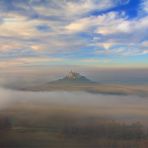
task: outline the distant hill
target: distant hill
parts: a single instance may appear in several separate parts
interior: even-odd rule
[[[86,77],[78,73],[70,71],[67,76],[57,80],[45,83],[39,85],[29,86],[8,87],[6,88],[12,89],[24,91],[63,91],[69,91],[67,92],[76,91],[81,91],[95,94],[99,94],[118,95],[137,95],[143,97],[147,97],[148,95],[148,87],[142,86],[126,85],[108,84],[103,84],[91,81]]]
[[[62,84],[60,83],[64,84],[62,83],[66,84],[65,83],[67,84],[74,83],[95,83],[84,76],[78,73],[71,71],[70,71],[68,75],[61,79],[60,79],[50,82],[51,83]]]

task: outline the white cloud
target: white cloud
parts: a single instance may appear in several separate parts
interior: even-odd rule
[[[87,31],[92,28],[96,33],[107,34],[122,32],[128,32],[130,30],[130,26],[129,22],[124,19],[125,18],[120,18],[120,15],[118,13],[112,12],[110,13],[98,16],[93,16],[80,19],[74,22],[71,22],[68,26],[67,24],[66,29],[72,32],[85,31]]]
[[[72,1],[68,2],[66,5],[65,9],[68,15],[70,15],[68,14],[72,15],[80,16],[91,11],[96,10],[103,10],[114,6],[116,4],[111,0],[102,0],[104,1],[100,0],[101,1],[93,0],[81,0],[78,2],[77,0],[76,2]]]
[[[93,53],[96,48],[97,50],[97,54],[102,54],[126,56],[130,56],[148,54],[147,49],[148,45],[147,44],[148,17],[146,15],[132,19],[133,20],[128,19],[125,12],[118,13],[114,11],[97,16],[91,15],[91,11],[100,11],[105,10],[111,8],[117,4],[114,0],[75,0],[77,1],[70,0],[66,1],[52,0],[51,1],[47,1],[46,5],[41,5],[39,4],[27,6],[22,3],[16,4],[18,8],[22,9],[27,10],[26,12],[22,11],[14,11],[6,13],[6,12],[1,13],[2,21],[0,21],[0,37],[2,38],[0,44],[0,56],[2,56],[6,53],[9,58],[9,54],[24,57],[23,54],[26,56],[31,53],[43,56],[47,55],[49,56],[62,55],[66,56],[75,54],[83,48],[92,47],[88,52]],[[147,5],[148,1],[147,0],[143,2],[143,8],[146,13],[147,10]],[[43,29],[46,25],[49,31]],[[89,38],[79,34],[83,33]],[[89,61],[95,62],[93,59],[89,59]],[[35,58],[31,61],[37,61]],[[80,52],[80,54],[86,54],[81,52]],[[35,2],[29,3],[31,4]],[[29,57],[33,57],[32,55]],[[54,58],[52,61],[54,62]]]
[[[102,47],[105,49],[97,52],[103,54],[110,54],[124,56],[131,56],[147,54],[147,48],[146,50],[147,45],[147,41],[142,42],[141,44],[141,40],[146,40],[147,36],[148,24],[148,17],[146,16],[139,18],[131,20],[127,19],[125,15],[124,17],[117,13],[113,12],[110,13],[98,16],[88,17],[80,19],[74,22],[71,22],[66,28],[69,32],[70,33],[86,32],[91,33],[98,34],[98,37],[94,37],[92,41],[89,44],[89,46],[93,46],[96,48]],[[101,35],[102,37],[99,36]]]
[[[132,46],[128,46],[127,44],[127,46],[123,45],[118,46],[120,47],[109,48],[111,49],[98,50],[100,49],[96,50],[96,52],[94,53],[99,54],[111,55],[120,56],[135,56],[148,54],[148,48],[141,48],[141,46],[137,47],[136,45]]]
[[[64,59],[60,58],[44,57],[27,57],[25,58],[20,58],[10,59],[0,60],[0,68],[17,67],[26,66],[31,64],[32,65],[38,65],[47,64],[47,63],[49,64],[59,62],[57,63],[64,61]]]
[[[147,13],[148,13],[148,0],[143,0],[142,6],[141,6],[143,11]]]
[[[90,58],[86,58],[88,59],[84,59],[80,60],[80,62],[88,64],[88,63],[93,64],[100,64],[102,63],[105,64],[113,62],[109,59],[100,59]]]
[[[143,43],[142,41],[142,46],[147,47],[148,49],[148,41],[144,41]]]
[[[143,54],[148,54],[148,49],[147,49],[143,51]]]
[[[47,6],[48,7],[43,7],[43,5],[37,5],[33,7],[33,11],[34,10],[38,13],[42,15],[48,16],[63,17],[65,19],[72,20],[81,17],[86,14],[93,11],[97,10],[99,11],[108,9],[115,6],[117,4],[112,0],[78,0],[62,0],[64,1],[55,0],[53,1],[51,0],[51,2],[46,4]],[[49,8],[50,6],[50,10]]]
[[[71,32],[75,32],[86,31],[86,32],[90,29],[95,29],[91,31],[93,31],[96,33],[102,34],[105,35],[111,34],[124,33],[132,33],[138,30],[138,31],[142,29],[147,29],[148,27],[148,18],[146,17],[141,18],[136,20],[127,20],[125,16],[125,18],[121,17],[121,15],[115,12],[112,12],[110,13],[99,16],[88,17],[80,19],[76,21],[72,22],[68,25],[67,24],[66,29],[70,31]]]
[[[28,20],[28,18],[18,14],[16,14],[18,15],[14,14],[9,15],[11,14],[7,15],[3,18],[3,22],[0,24],[0,28],[1,36],[7,37],[11,37],[28,38],[33,38],[33,37],[41,35],[41,33],[34,27],[36,26],[43,23],[39,20]]]

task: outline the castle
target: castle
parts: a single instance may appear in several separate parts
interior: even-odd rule
[[[80,74],[72,71],[71,70],[67,76],[65,76],[69,79],[73,79],[72,80],[80,78],[82,76]]]

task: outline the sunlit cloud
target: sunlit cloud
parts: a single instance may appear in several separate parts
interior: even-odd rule
[[[61,58],[57,58],[41,57],[28,57],[30,58],[26,57],[28,58],[18,58],[14,59],[0,60],[0,68],[13,67],[19,67],[33,65],[43,65],[50,64],[58,62],[58,63],[63,61],[65,60]]]
[[[64,64],[71,63],[74,65],[78,65],[77,61],[82,61],[86,63],[94,63],[99,62],[98,57],[104,58],[104,61],[113,56],[119,57],[121,56],[134,57],[136,62],[139,55],[140,56],[148,56],[148,37],[147,33],[148,27],[148,19],[147,12],[148,2],[143,0],[135,6],[131,0],[126,1],[102,0],[99,1],[95,0],[75,0],[77,1],[69,0],[55,0],[47,1],[49,0],[37,1],[34,0],[30,1],[9,1],[1,0],[0,5],[0,50],[1,66],[8,64],[13,66],[18,64],[19,65],[26,63],[29,65],[33,65],[35,63],[49,64],[50,62],[54,64],[60,62]],[[129,11],[132,6],[136,13],[132,17]],[[27,62],[28,59],[31,62]],[[127,7],[127,9],[123,8]]]
[[[96,65],[99,64],[97,65],[104,64],[111,64],[112,62],[112,60],[110,59],[104,59],[100,60],[102,59],[88,58],[90,59],[85,59],[79,60],[83,63],[86,64],[90,64],[91,66],[91,64]]]

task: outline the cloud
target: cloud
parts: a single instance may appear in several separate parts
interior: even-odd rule
[[[127,14],[123,9],[119,11],[118,10],[122,4],[118,1],[108,0],[75,0],[77,1],[69,0],[49,0],[51,1],[43,0],[38,0],[26,1],[16,0],[10,1],[0,0],[0,33],[0,58],[7,61],[9,58],[14,60],[14,64],[18,58],[39,58],[43,57],[43,58],[47,57],[55,59],[57,58],[62,59],[62,58],[69,59],[76,61],[78,59],[91,57],[95,59],[96,55],[110,56],[114,55],[119,56],[130,56],[147,55],[147,42],[148,18],[146,14],[147,10],[147,0],[142,2],[140,10],[146,12],[142,15],[138,14],[137,17],[130,19]],[[128,5],[129,0],[123,5]]]
[[[108,64],[112,62],[112,60],[110,59],[99,59],[93,58],[89,58],[87,59],[83,59],[79,61],[85,64],[94,64],[96,65],[99,64],[97,65],[102,64]]]
[[[148,0],[143,0],[142,4],[141,5],[141,9],[144,11],[142,12],[148,13]]]
[[[96,50],[96,54],[103,54],[107,55],[122,56],[133,56],[144,55],[148,54],[148,48],[141,48],[141,46],[138,47],[134,46],[127,46],[121,45],[118,47],[113,47],[109,49],[100,50]]]
[[[144,41],[143,43],[142,41],[142,45],[145,47],[148,47],[148,41]]]
[[[67,10],[68,14],[73,15],[82,15],[86,13],[90,12],[94,10],[101,10],[99,11],[103,10],[108,9],[116,5],[115,4],[112,0],[105,0],[102,2],[103,1],[91,0],[79,0],[81,1],[73,2],[75,1],[68,2],[66,6],[66,12]]]
[[[0,28],[1,36],[6,37],[13,37],[28,38],[32,38],[36,36],[40,36],[41,34],[36,28],[36,26],[41,24],[45,22],[38,20],[28,20],[28,18],[24,16],[17,14],[11,13],[13,14],[9,14],[5,16],[4,15],[3,21],[0,25]]]
[[[140,31],[138,30],[145,29],[146,31],[148,24],[148,20],[147,16],[139,19],[133,20],[129,20],[125,17],[127,16],[123,17],[119,13],[115,12],[109,12],[111,13],[103,14],[105,15],[95,16],[87,17],[83,18],[71,23],[70,24],[66,26],[66,29],[74,33],[74,32],[85,31],[87,32],[90,29],[96,33],[104,35],[114,34],[123,33],[132,33],[135,31]]]
[[[141,40],[145,40],[147,37],[148,21],[146,20],[148,20],[147,16],[140,18],[132,20],[128,20],[126,16],[122,17],[119,13],[115,12],[111,12],[103,15],[97,16],[86,17],[69,24],[66,28],[69,32],[69,33],[74,34],[79,32],[83,32],[94,33],[93,37],[93,41],[91,41],[89,46],[94,46],[94,48],[102,47],[105,49],[97,52],[99,53],[121,55],[133,56],[138,55],[147,54],[147,49],[148,47],[145,43],[145,48],[142,44],[140,46]]]
[[[49,57],[51,58],[47,57],[23,57],[21,58],[9,59],[5,60],[7,59],[3,60],[0,60],[0,68],[17,67],[25,66],[34,65],[44,65],[49,64],[49,65],[58,62],[56,63],[62,62],[65,60],[61,58],[57,58]]]

